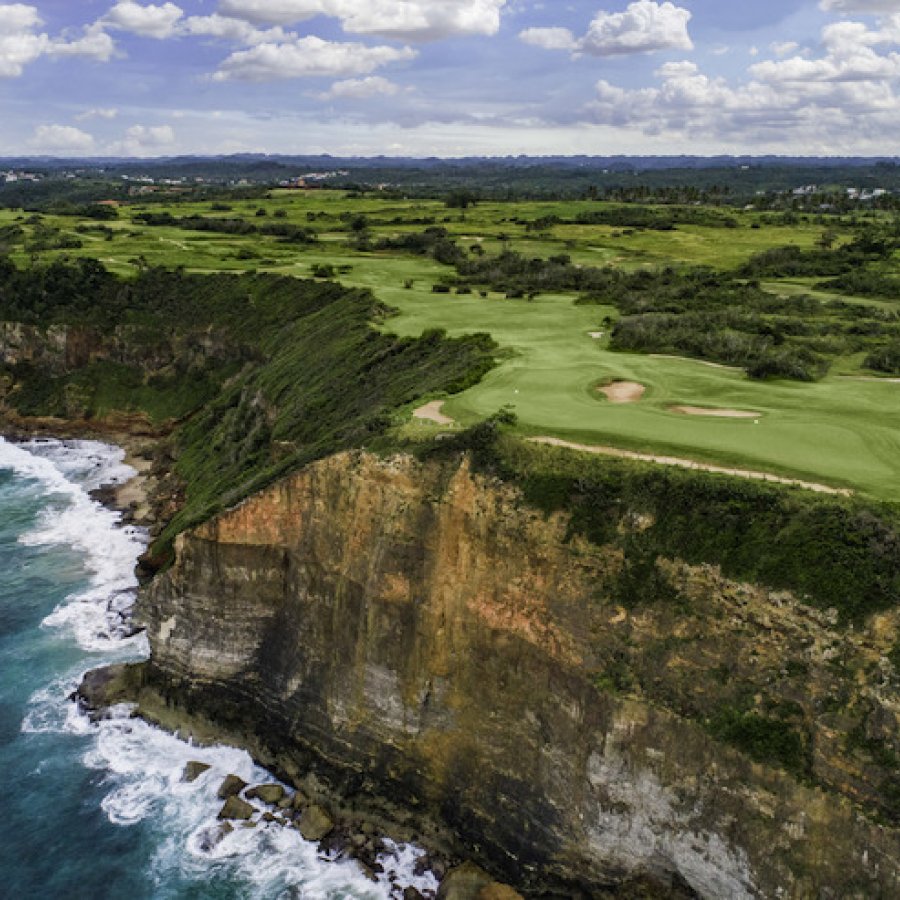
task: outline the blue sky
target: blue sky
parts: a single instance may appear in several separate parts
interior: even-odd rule
[[[256,152],[411,155],[683,153],[898,154],[900,147],[900,0],[571,0],[159,0],[34,0],[0,5],[0,155],[24,154],[153,156],[180,153]]]

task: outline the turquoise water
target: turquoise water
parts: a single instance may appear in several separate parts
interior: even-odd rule
[[[272,779],[243,752],[230,748],[197,748],[127,716],[127,709],[99,725],[91,725],[67,699],[85,671],[107,662],[141,658],[148,652],[143,635],[129,636],[128,611],[135,595],[134,564],[145,542],[141,531],[119,526],[117,515],[91,501],[86,490],[129,477],[120,450],[91,442],[43,442],[15,446],[0,440],[0,773],[0,898],[72,898],[309,898],[313,900],[381,900],[398,896],[411,884],[433,897],[433,878],[413,878],[412,867],[420,850],[402,846],[381,859],[387,871],[378,885],[366,880],[352,862],[326,860],[294,830],[272,825],[237,830],[218,842],[216,790],[224,775],[233,772],[252,783]],[[184,764],[194,758],[213,767],[192,785],[180,782]]]

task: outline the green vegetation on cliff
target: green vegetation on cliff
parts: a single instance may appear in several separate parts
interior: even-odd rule
[[[317,282],[262,275],[202,276],[152,269],[126,283],[91,260],[69,266],[59,261],[48,268],[20,271],[8,265],[0,269],[0,319],[27,325],[33,331],[19,336],[25,358],[0,367],[7,380],[4,402],[21,415],[63,416],[88,420],[115,412],[142,414],[160,424],[175,425],[170,451],[185,494],[155,549],[164,554],[174,534],[252,493],[282,473],[339,450],[359,446],[387,431],[397,410],[428,393],[462,391],[479,380],[493,365],[495,344],[486,334],[450,339],[435,329],[415,339],[383,333],[374,326],[392,314],[367,291],[346,288],[333,281]]]
[[[437,444],[431,452],[469,449],[480,465],[521,486],[528,501],[546,512],[565,511],[572,514],[572,530],[599,545],[620,545],[627,559],[615,598],[628,607],[667,598],[670,592],[666,580],[653,573],[659,557],[719,565],[726,577],[791,591],[821,610],[835,609],[844,624],[862,620],[873,612],[895,608],[900,602],[900,521],[892,508],[740,478],[589,455],[530,443],[503,432],[503,414]],[[624,530],[619,527],[625,515],[640,517],[641,526]]]

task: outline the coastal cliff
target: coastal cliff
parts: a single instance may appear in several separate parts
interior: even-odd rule
[[[890,608],[851,625],[786,591],[730,579],[718,566],[656,555],[648,573],[627,591],[635,545],[656,526],[647,513],[621,507],[603,540],[582,535],[569,512],[539,511],[516,486],[473,470],[469,456],[453,455],[427,461],[347,451],[313,463],[176,539],[174,564],[145,588],[138,607],[153,649],[145,681],[164,701],[171,722],[198,713],[241,741],[286,777],[297,779],[311,770],[342,788],[358,806],[393,800],[491,870],[532,895],[591,896],[634,878],[649,878],[662,890],[689,889],[704,897],[890,897],[900,892],[900,843],[889,796],[896,772],[898,685],[893,646],[898,614]]]

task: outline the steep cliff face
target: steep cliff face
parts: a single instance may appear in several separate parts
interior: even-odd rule
[[[668,601],[626,610],[612,594],[626,561],[619,546],[597,546],[571,534],[565,514],[549,517],[526,506],[514,488],[473,474],[466,460],[435,464],[349,452],[317,462],[177,540],[177,563],[147,589],[140,603],[152,645],[151,680],[173,706],[202,713],[261,749],[288,774],[312,766],[358,791],[399,798],[418,815],[448,828],[458,842],[506,878],[533,892],[564,884],[570,897],[646,874],[661,883],[685,882],[702,897],[889,897],[900,893],[900,838],[884,821],[878,798],[892,762],[853,750],[845,738],[851,722],[865,721],[863,742],[894,740],[898,709],[895,675],[887,658],[897,623],[890,613],[853,632],[784,594],[727,582],[714,569],[658,559],[658,576],[670,586]],[[804,721],[808,742],[797,745],[803,766],[764,764],[753,723],[777,721]],[[723,704],[749,692],[749,711],[722,718]],[[624,516],[620,529],[646,528],[640,518]],[[766,741],[785,739],[767,724]]]

